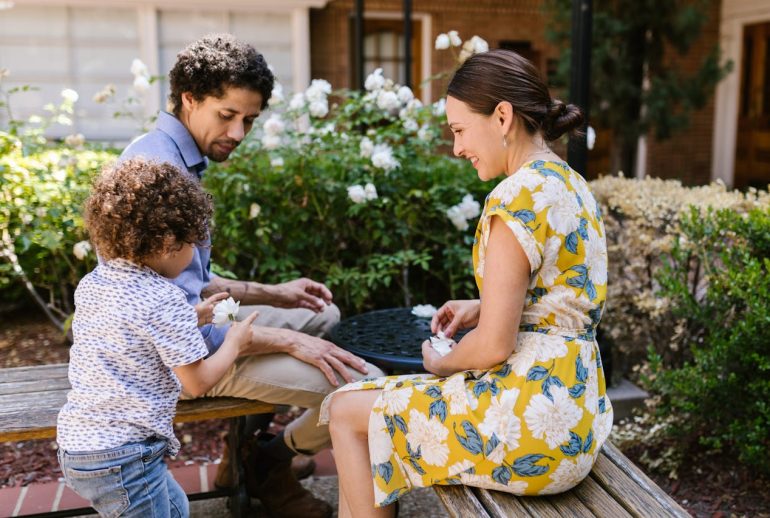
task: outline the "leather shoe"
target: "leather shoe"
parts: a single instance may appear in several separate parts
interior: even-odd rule
[[[232,472],[229,451],[229,442],[225,439],[222,457],[219,465],[218,465],[214,484],[217,489],[227,489],[232,487]],[[316,464],[312,457],[306,455],[298,454],[291,461],[291,470],[297,480],[301,480],[312,475],[316,468]]]
[[[291,460],[276,460],[263,453],[259,446],[259,442],[255,437],[246,448],[245,468],[246,476],[246,486],[249,496],[259,499],[268,514],[273,518],[330,518],[333,513],[332,507],[326,502],[315,497],[298,482],[291,469]]]

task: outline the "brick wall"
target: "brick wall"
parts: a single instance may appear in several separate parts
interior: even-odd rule
[[[413,2],[413,13],[429,13],[432,23],[431,43],[438,34],[456,29],[464,40],[476,34],[487,40],[491,48],[499,47],[501,40],[530,41],[534,50],[539,56],[537,65],[544,72],[547,58],[556,56],[558,51],[545,42],[545,24],[539,0],[504,1],[500,0],[468,2],[464,0],[426,0]],[[350,86],[351,64],[351,15],[354,10],[354,0],[332,0],[324,9],[311,9],[311,71],[313,77],[322,77],[330,81],[335,88]],[[365,4],[366,12],[374,11],[400,13],[403,5],[402,0],[367,0]],[[431,65],[433,73],[449,69],[453,64],[451,53],[447,51],[431,51]],[[434,100],[439,96],[444,86],[436,85],[433,93]]]
[[[712,139],[714,126],[715,99],[713,91],[703,109],[693,113],[690,119],[690,125],[685,129],[677,133],[669,140],[658,142],[651,136],[648,141],[647,172],[650,176],[679,179],[685,184],[696,185],[710,182],[713,151]],[[668,51],[670,62],[684,73],[691,74],[699,67],[704,57],[718,44],[721,1],[714,1],[708,14],[708,20],[699,39],[691,48],[687,56],[681,57],[674,51]]]

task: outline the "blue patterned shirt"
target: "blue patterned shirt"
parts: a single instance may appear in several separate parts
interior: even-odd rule
[[[60,447],[71,452],[103,450],[154,437],[167,438],[172,456],[179,450],[179,442],[174,436],[172,424],[181,387],[172,369],[193,363],[206,356],[208,352],[197,326],[197,313],[187,302],[183,291],[149,268],[141,267],[121,258],[100,264],[80,281],[75,293],[76,309],[72,326],[74,343],[70,351],[69,378],[72,387],[67,402],[59,413],[57,425],[57,441]]]

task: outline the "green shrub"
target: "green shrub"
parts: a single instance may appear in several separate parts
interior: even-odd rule
[[[38,148],[25,156],[22,141],[7,133],[0,133],[0,242],[0,291],[18,294],[18,290],[8,290],[9,286],[21,280],[29,282],[43,299],[48,310],[52,311],[59,321],[65,321],[72,312],[72,293],[80,278],[95,266],[95,255],[85,243],[87,239],[81,216],[81,205],[88,193],[92,178],[106,162],[114,159],[115,153],[77,149],[64,145]]]
[[[741,461],[768,472],[767,453],[770,448],[770,281],[770,211],[755,208],[744,215],[734,210],[700,210],[693,208],[680,223],[682,237],[676,240],[668,263],[659,276],[661,295],[669,299],[672,314],[684,322],[680,330],[686,354],[681,366],[663,362],[659,354],[652,353],[652,388],[662,395],[658,410],[661,415],[676,415],[673,432],[686,439],[697,437],[700,443],[708,447],[737,453]],[[705,279],[705,288],[701,288],[701,279]]]
[[[241,277],[273,283],[303,275],[326,282],[335,294],[335,301],[347,312],[382,307],[428,302],[440,304],[448,297],[476,296],[471,265],[471,249],[477,213],[469,218],[458,217],[454,208],[455,224],[446,212],[468,195],[480,202],[493,185],[481,183],[468,162],[451,158],[440,148],[447,143],[440,138],[443,113],[441,105],[424,107],[411,98],[411,92],[401,90],[401,99],[396,106],[398,86],[386,81],[378,91],[364,93],[344,91],[335,93],[335,105],[328,106],[329,83],[317,82],[287,105],[285,101],[263,124],[263,131],[242,144],[229,162],[211,166],[203,179],[216,201],[214,260]],[[390,92],[391,109],[383,109],[377,99]],[[363,194],[368,183],[370,196]]]

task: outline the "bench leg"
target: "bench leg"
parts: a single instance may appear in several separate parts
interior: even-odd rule
[[[235,518],[246,518],[250,504],[250,499],[248,495],[245,483],[245,473],[242,461],[241,451],[246,423],[245,417],[236,417],[230,419],[230,430],[228,439],[229,443],[229,451],[232,474],[233,486],[231,492],[229,504],[231,515]]]

